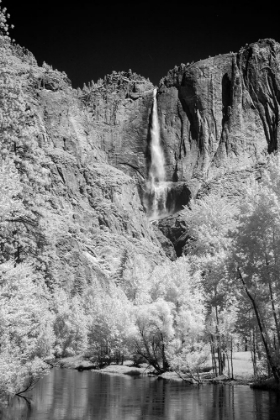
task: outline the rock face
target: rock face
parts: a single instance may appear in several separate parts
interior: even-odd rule
[[[188,238],[188,230],[186,224],[180,214],[176,214],[162,219],[158,221],[158,227],[165,237],[169,239],[169,241],[173,244],[175,253],[177,257],[181,256],[184,252],[184,247]]]
[[[175,67],[160,83],[158,100],[163,142],[167,164],[168,179],[174,181],[209,180],[225,172],[242,170],[262,161],[266,154],[277,150],[279,139],[280,68],[280,45],[272,40],[266,39],[242,48],[237,54],[233,53],[214,57],[192,64]]]
[[[238,54],[232,53],[211,58],[195,63],[176,67],[161,81],[158,93],[158,103],[161,134],[167,165],[168,180],[175,182],[185,182],[192,192],[193,196],[204,194],[206,190],[222,187],[230,196],[234,196],[248,173],[255,172],[259,177],[259,168],[265,161],[268,154],[278,150],[280,124],[279,120],[280,90],[280,45],[271,39],[265,39],[241,49]],[[180,214],[160,221],[159,226],[162,231],[174,244],[178,256],[182,254],[187,236],[186,227],[180,222]]]
[[[153,101],[153,84],[144,78],[130,71],[128,72],[114,72],[96,83],[93,83],[83,89],[79,96],[85,106],[90,117],[91,122],[99,139],[100,146],[107,156],[108,163],[114,166],[138,180],[141,184],[146,179],[147,173],[147,159],[149,135],[151,112]]]
[[[188,203],[190,197],[199,193],[200,188],[205,189],[205,185],[230,173],[238,179],[238,172],[247,170],[265,162],[267,154],[277,150],[279,137],[280,69],[280,45],[270,38],[242,47],[239,52],[221,55],[194,63],[175,67],[160,82],[158,93],[158,110],[161,132],[161,138],[166,164],[166,181],[173,184],[170,194],[175,205],[173,206],[175,213]],[[143,179],[147,174],[150,162],[149,145],[149,131],[152,103],[152,86],[141,79],[134,82],[126,80],[128,75],[116,73],[91,90],[89,103],[93,103],[93,108],[102,110],[92,117],[101,124],[109,124],[115,135],[105,135],[106,151],[109,162],[138,180],[141,199],[145,185]],[[109,101],[102,92],[109,83],[110,88]],[[182,184],[191,194],[181,194]],[[167,207],[172,209],[169,202]],[[135,96],[134,90],[138,91]]]
[[[277,149],[279,134],[280,60],[280,45],[272,39],[265,39],[242,48],[238,53],[231,53],[210,58],[191,64],[177,66],[160,81],[158,92],[158,112],[160,121],[162,145],[164,150],[168,182],[184,182],[189,184],[193,191],[197,191],[201,181],[209,180],[225,172],[243,170],[263,161],[265,155]],[[83,91],[82,97],[98,132],[102,132],[100,143],[108,158],[109,163],[142,180],[146,177],[149,164],[149,130],[151,115],[153,86],[150,82],[132,73],[115,73],[96,84]]]
[[[122,83],[119,95],[107,80],[102,89],[98,88],[92,100],[87,90],[78,92],[72,88],[65,74],[54,70],[48,64],[40,68],[31,54],[0,39],[0,108],[4,110],[0,119],[1,143],[2,147],[7,142],[10,159],[15,162],[22,174],[22,181],[30,203],[28,209],[40,216],[38,224],[42,238],[40,248],[34,249],[35,260],[49,282],[62,285],[72,293],[77,293],[87,283],[98,282],[104,284],[109,281],[118,281],[125,269],[127,275],[139,264],[144,267],[141,274],[148,275],[155,265],[167,257],[146,217],[139,195],[138,178],[145,177],[145,166],[142,162],[146,145],[137,158],[137,149],[133,145],[133,132],[140,144],[147,135],[149,124],[149,110],[153,86],[142,78],[135,75],[128,76],[127,90]],[[20,125],[12,137],[5,132],[10,106],[19,114]],[[29,258],[30,252],[21,249],[21,259]],[[119,151],[122,161],[115,159],[114,149]],[[32,242],[37,242],[38,232],[33,231]],[[6,104],[6,97],[11,98],[11,104]]]
[[[98,278],[100,282],[119,277],[124,270],[129,276],[127,265],[139,264],[149,273],[155,264],[167,257],[175,259],[173,243],[178,256],[182,253],[187,234],[184,224],[177,215],[158,221],[158,227],[148,222],[143,207],[143,199],[150,160],[149,143],[154,87],[151,82],[132,72],[115,72],[81,90],[72,89],[67,76],[46,65],[40,68],[31,54],[0,39],[1,89],[12,97],[16,86],[21,112],[21,131],[17,135],[21,142],[28,138],[31,143],[29,162],[37,162],[46,172],[46,181],[43,186],[32,178],[30,168],[27,183],[33,190],[34,202],[39,202],[44,210],[44,225],[49,237],[48,271],[71,290],[79,288],[79,284]],[[167,208],[176,213],[195,196],[219,185],[238,185],[238,179],[262,165],[267,154],[278,149],[279,136],[280,72],[280,45],[272,40],[266,39],[242,48],[239,52],[219,56],[174,68],[161,80],[158,91],[158,112],[161,131],[161,138],[166,164],[166,181],[170,187]],[[17,147],[13,147],[10,157],[16,159]]]

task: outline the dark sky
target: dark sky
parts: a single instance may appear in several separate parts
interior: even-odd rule
[[[235,2],[226,0],[221,4],[209,1],[205,7],[201,2],[193,0],[163,2],[156,5],[152,2],[119,1],[112,2],[99,0],[78,0],[74,1],[56,0],[39,1],[3,0],[2,5],[7,7],[11,15],[10,23],[16,24],[12,34],[17,43],[29,49],[35,56],[40,66],[44,60],[57,69],[65,71],[75,87],[82,86],[84,82],[97,79],[115,70],[131,70],[149,78],[155,85],[176,64],[185,63],[232,51],[236,52],[246,43],[250,43],[262,38],[273,38],[280,42],[280,32],[279,13],[272,7],[272,3],[263,2],[260,8],[256,3],[251,8],[245,0],[241,5]]]

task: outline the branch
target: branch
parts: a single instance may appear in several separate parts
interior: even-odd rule
[[[182,380],[191,384],[192,384],[194,383],[190,380],[192,379],[196,381],[198,383],[202,383],[194,377],[190,371],[190,375],[191,379],[186,378],[181,375],[180,371],[176,370],[174,370],[175,372]]]
[[[36,379],[32,377],[31,377],[29,382],[26,388],[23,390],[15,394],[15,395],[20,396],[24,393],[31,389],[37,384],[40,379],[41,378],[36,378]]]
[[[31,218],[27,218],[21,216],[11,219],[6,219],[7,222],[22,223],[25,225],[29,225],[33,227],[37,227],[38,225],[37,221],[32,220]]]

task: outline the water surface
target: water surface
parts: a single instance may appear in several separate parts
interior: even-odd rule
[[[198,387],[192,386],[179,382],[160,380],[153,378],[145,377],[135,378],[123,375],[111,375],[88,371],[82,372],[64,369],[55,369],[40,381],[29,395],[30,399],[30,404],[21,398],[17,397],[11,400],[8,407],[0,407],[0,420],[90,420],[94,419],[105,420],[202,420],[280,420],[280,397],[275,393],[265,391],[253,390],[246,386],[205,385]]]

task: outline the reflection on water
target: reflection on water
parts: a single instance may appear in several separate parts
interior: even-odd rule
[[[89,420],[93,419],[106,420],[156,420],[160,419],[171,420],[280,420],[280,400],[276,393],[271,393],[264,391],[254,391],[246,386],[240,386],[206,385],[198,387],[190,386],[180,382],[165,381],[147,377],[137,378],[125,376],[110,375],[93,372],[79,372],[72,370],[54,369],[51,373],[40,381],[30,395],[30,406],[21,398],[13,398],[7,407],[0,406],[0,420]]]

